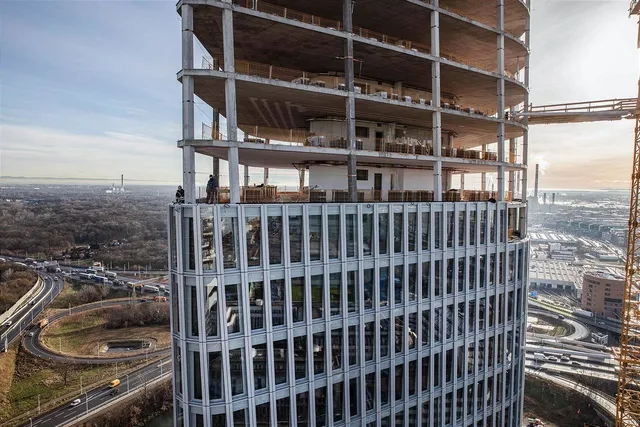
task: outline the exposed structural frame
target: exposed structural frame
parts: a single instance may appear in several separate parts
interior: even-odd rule
[[[618,390],[616,402],[616,427],[631,426],[636,427],[640,418],[640,303],[639,299],[640,293],[640,228],[638,223],[640,195],[640,103],[636,108],[636,119],[634,149],[629,218],[629,225],[625,271],[625,284],[623,302],[623,312],[620,344]],[[640,98],[640,83],[638,99]]]

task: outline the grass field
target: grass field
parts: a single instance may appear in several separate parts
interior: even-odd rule
[[[153,343],[150,350],[168,348],[170,344],[170,333],[169,326],[134,327],[118,329],[104,329],[103,311],[99,309],[84,313],[79,313],[65,318],[45,328],[40,337],[41,343],[52,350],[66,354],[81,356],[98,356],[98,344],[102,349],[104,342],[113,341],[139,339],[149,339]],[[127,354],[136,354],[143,353],[143,350],[127,352]],[[103,353],[99,355],[105,357]]]
[[[50,309],[65,309],[70,307],[74,307],[81,304],[89,302],[81,297],[80,294],[83,287],[102,286],[100,285],[86,285],[71,283],[65,281],[63,285],[63,289],[53,302],[47,307]],[[102,297],[103,300],[108,300],[120,298],[125,298],[129,297],[129,291],[125,289],[117,289],[112,287],[108,287],[107,291]]]

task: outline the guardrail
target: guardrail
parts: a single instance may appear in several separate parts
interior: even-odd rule
[[[28,292],[24,295],[10,308],[1,315],[0,316],[0,324],[3,324],[19,310],[39,289],[43,284],[42,278],[38,275],[38,279],[36,282]]]
[[[19,319],[14,322],[13,325],[6,330],[5,333],[0,336],[0,348],[6,349],[10,343],[10,341],[5,343],[5,341],[12,331],[17,328],[21,330],[15,337],[19,337],[22,331],[21,327],[23,322],[27,317],[31,316],[34,318],[44,310],[44,304],[48,297],[49,299],[49,304],[53,298],[53,291],[55,287],[52,288],[44,294],[39,303],[26,313]]]

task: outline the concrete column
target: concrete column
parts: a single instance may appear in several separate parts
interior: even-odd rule
[[[487,176],[486,172],[482,172],[481,175],[481,191],[486,191]],[[487,149],[487,144],[482,144],[482,152],[485,153],[486,153]],[[483,157],[484,159],[484,155],[483,153]]]
[[[499,33],[497,36],[497,69],[499,76],[497,87],[497,109],[499,122],[497,126],[498,162],[505,162],[505,136],[505,124],[504,117],[505,103],[504,56],[504,0],[497,0],[497,21]],[[504,166],[499,166],[497,175],[498,187],[497,201],[503,201],[505,197],[505,170]]]
[[[350,202],[357,202],[356,160],[355,145],[355,108],[354,83],[353,40],[351,34],[353,29],[352,18],[353,8],[356,3],[352,0],[343,0],[343,19],[344,31],[348,33],[345,43],[344,54],[344,64],[345,84],[348,95],[346,101],[345,115],[346,121],[346,136],[349,149],[348,160],[347,158],[348,172],[347,178],[348,184],[348,196]]]
[[[227,127],[227,141],[236,142],[238,138],[236,93],[235,74],[235,63],[233,25],[233,11],[229,8],[222,8],[223,34],[224,71],[229,73],[225,81],[225,99]],[[230,204],[236,204],[240,202],[239,161],[238,146],[233,146],[228,149],[228,160],[230,196]]]
[[[268,186],[269,184],[269,168],[264,168],[264,177],[263,182],[265,186]],[[270,143],[269,139],[265,139],[265,144],[269,144]]]
[[[460,176],[460,188],[461,190],[465,190],[465,175],[463,172]]]
[[[304,188],[304,185],[306,168],[303,165],[303,168],[299,170],[299,193],[302,193]]]
[[[511,170],[508,174],[508,190],[511,194],[512,198],[516,197],[515,196],[516,186],[516,172]],[[516,150],[517,146],[516,145],[516,138],[509,138],[509,158],[508,160],[510,163],[515,161],[517,153]]]
[[[212,157],[212,173],[220,186],[220,159],[216,157]],[[215,133],[219,133],[219,115],[217,110],[213,108],[213,123],[214,133],[213,140],[220,139]]]
[[[527,15],[525,27],[525,45],[528,51],[525,57],[524,68],[524,83],[526,90],[524,100],[524,118],[522,123],[526,126],[523,137],[522,160],[523,165],[528,166],[528,142],[529,138],[528,127],[529,98],[530,72],[530,56],[529,52],[530,42],[530,15]],[[527,169],[521,173],[522,178],[521,187],[523,200],[527,201],[527,184],[528,182]]]
[[[182,140],[186,141],[194,139],[194,81],[192,76],[184,76],[182,80]],[[192,5],[181,5],[182,27],[182,69],[185,70],[193,69],[193,12]],[[195,203],[196,199],[195,176],[195,148],[190,146],[186,146],[182,148],[183,160],[183,186],[185,193],[185,203]]]
[[[432,106],[438,109],[432,115],[432,131],[434,156],[441,157],[442,153],[442,140],[441,117],[440,106],[441,102],[440,83],[440,62],[437,60],[432,63]],[[434,9],[431,13],[431,52],[433,56],[439,56],[439,12]],[[442,201],[442,191],[443,187],[442,178],[442,160],[437,160],[434,169],[434,201]],[[432,3],[435,7],[439,7],[439,0],[433,0]]]
[[[249,167],[248,165],[244,165],[244,187],[248,187],[249,185]]]
[[[453,173],[449,170],[445,170],[443,173],[443,178],[442,176],[443,184],[443,191],[447,191],[451,189],[453,184],[452,183]]]

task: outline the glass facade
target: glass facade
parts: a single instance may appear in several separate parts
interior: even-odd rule
[[[171,247],[171,293],[175,399],[186,427],[207,420],[222,420],[228,425],[366,426],[398,425],[473,425],[489,416],[512,427],[520,420],[525,354],[519,351],[525,336],[527,239],[511,240],[500,224],[505,213],[519,204],[478,202],[460,203],[196,206],[172,206],[169,236],[176,236],[177,245]]]

